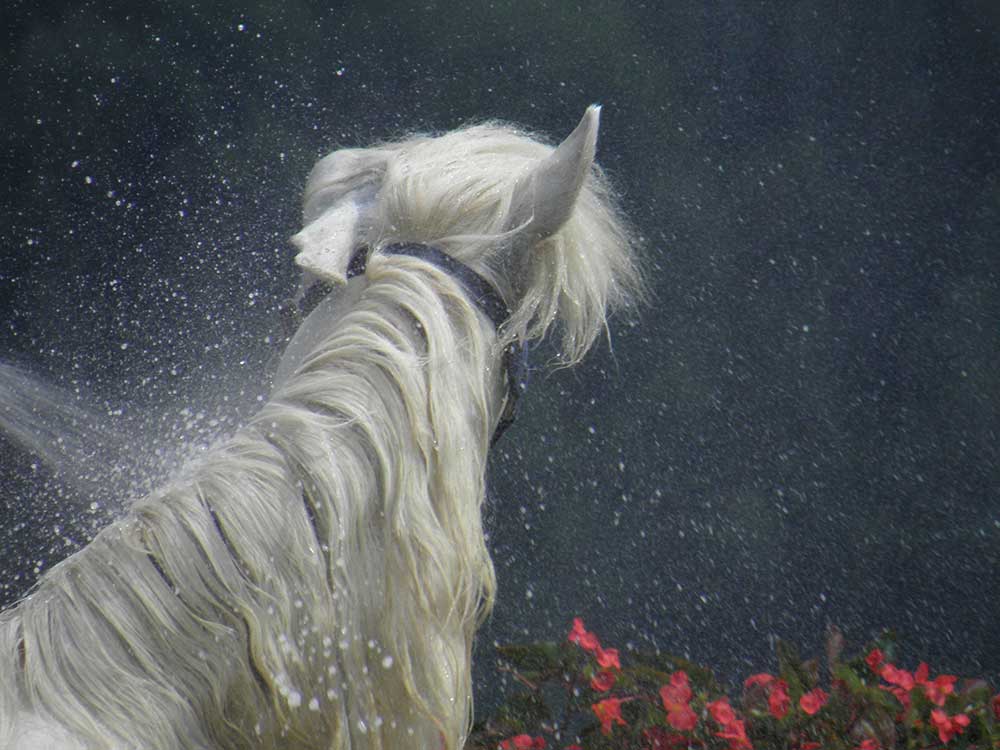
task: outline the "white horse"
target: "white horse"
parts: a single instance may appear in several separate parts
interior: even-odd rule
[[[593,163],[600,110],[591,106],[571,135],[555,150],[509,126],[489,122],[445,134],[334,152],[316,163],[305,188],[303,229],[293,238],[304,275],[300,300],[304,305],[330,287],[287,347],[270,400],[247,425],[100,533],[87,547],[50,570],[28,597],[0,616],[0,747],[150,750],[189,748],[462,748],[471,718],[471,647],[474,630],[494,603],[495,578],[481,523],[487,452],[498,425],[507,421],[517,392],[518,347],[556,327],[561,332],[561,365],[577,363],[606,325],[606,313],[641,288],[632,241],[600,170]]]

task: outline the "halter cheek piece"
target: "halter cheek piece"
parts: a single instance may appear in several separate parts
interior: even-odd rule
[[[436,266],[450,275],[459,283],[470,300],[490,319],[497,331],[510,319],[511,312],[496,288],[472,269],[436,247],[415,243],[391,244],[380,249],[383,254],[414,257]],[[501,436],[514,421],[517,399],[526,386],[528,366],[526,345],[522,342],[513,342],[505,348],[502,355],[502,363],[506,373],[507,395],[503,411],[491,440],[491,447],[495,445]],[[330,285],[318,281],[306,292],[300,303],[297,317],[305,318],[332,289]],[[347,271],[347,279],[365,274],[370,250],[369,246],[360,246],[350,260]],[[295,314],[285,309],[282,314]]]

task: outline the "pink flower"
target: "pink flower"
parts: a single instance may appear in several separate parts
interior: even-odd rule
[[[691,700],[693,695],[689,683],[689,679],[685,671],[680,670],[671,674],[669,685],[663,686],[660,691],[665,707],[669,710],[668,702],[671,704],[688,704]]]
[[[939,675],[933,680],[929,680],[929,671],[926,664],[922,662],[915,675],[916,682],[923,687],[925,694],[931,702],[940,707],[945,705],[947,696],[954,693],[954,686],[958,678],[953,675]]]
[[[752,745],[747,736],[744,722],[740,720],[734,720],[725,726],[723,731],[715,734],[720,738],[729,740],[730,744],[729,746],[730,750],[752,750]]]
[[[880,674],[885,681],[897,686],[908,692],[913,689],[915,682],[913,675],[907,671],[899,669],[891,664],[886,664],[882,669]]]
[[[939,738],[942,743],[948,743],[955,735],[963,733],[965,728],[970,724],[970,720],[968,716],[964,714],[959,714],[949,717],[946,712],[940,709],[934,709],[931,713],[931,723],[937,728]]]
[[[623,727],[627,725],[621,715],[621,704],[631,699],[607,698],[595,704],[591,707],[601,724],[602,733],[606,735],[610,735],[612,730],[612,724],[615,722]]]
[[[880,688],[893,694],[901,704],[904,711],[909,710],[911,702],[910,693],[916,683],[914,676],[909,672],[898,668],[888,662],[881,669],[880,676],[891,685],[880,685]]]
[[[728,698],[723,698],[709,703],[707,707],[713,719],[722,726],[724,727],[736,721],[736,715],[732,708],[728,702]]]
[[[868,655],[865,660],[870,669],[878,675],[880,671],[879,668],[885,659],[884,653],[879,649],[875,647]]]
[[[715,733],[717,737],[730,740],[730,750],[750,750],[752,746],[746,735],[744,722],[736,718],[735,712],[728,702],[728,698],[724,697],[707,705],[710,714],[715,721],[721,725],[723,731]]]
[[[685,731],[693,729],[697,723],[697,716],[689,705],[693,695],[689,685],[687,674],[683,671],[677,671],[671,675],[670,684],[662,687],[660,693],[664,708],[667,713],[667,721],[674,729]]]
[[[800,707],[807,715],[813,715],[817,713],[823,705],[825,705],[829,697],[827,693],[819,688],[815,689],[801,696],[799,703]]]
[[[768,698],[768,704],[770,713],[779,720],[785,717],[788,712],[790,705],[790,698],[787,692],[788,686],[784,680],[777,680],[772,684]]]
[[[697,724],[697,714],[688,706],[680,706],[668,712],[667,721],[670,726],[679,731],[690,731],[694,729]]]
[[[588,652],[593,652],[600,648],[600,644],[596,635],[586,630],[583,622],[581,618],[574,618],[573,623],[573,627],[568,636],[569,641],[578,645]]]
[[[935,680],[924,685],[925,692],[928,698],[934,703],[939,706],[943,706],[946,700],[946,696],[954,693],[954,685],[958,677],[951,675],[940,675],[934,679]]]
[[[604,670],[600,672],[591,679],[590,684],[591,688],[598,692],[605,692],[611,689],[615,682],[615,676],[612,672]]]
[[[757,685],[767,687],[776,680],[772,675],[764,673],[760,673],[751,676],[745,680],[744,686],[747,688]]]
[[[748,696],[761,691],[767,696],[769,712],[776,718],[781,719],[787,714],[790,706],[790,699],[787,693],[788,686],[786,682],[766,673],[758,673],[746,679],[743,685],[748,692]],[[754,692],[754,688],[759,689]]]
[[[617,649],[603,649],[599,644],[596,648],[596,658],[599,665],[603,669],[621,669],[619,658],[619,653]]]

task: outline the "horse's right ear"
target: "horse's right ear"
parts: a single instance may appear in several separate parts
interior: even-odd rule
[[[571,216],[579,193],[594,160],[599,125],[600,105],[591,105],[585,112],[577,127],[555,150],[523,178],[516,189],[512,231],[514,244],[532,245],[556,233]]]

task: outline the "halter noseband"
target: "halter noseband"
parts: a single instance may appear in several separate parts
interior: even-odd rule
[[[414,257],[436,266],[451,276],[459,283],[470,300],[490,319],[497,331],[510,319],[511,311],[496,288],[488,281],[472,269],[436,247],[418,243],[400,243],[381,247],[382,254]],[[525,389],[528,366],[527,359],[527,348],[523,342],[513,342],[504,349],[501,360],[506,373],[507,396],[504,408],[490,443],[492,448],[514,420],[516,404],[521,391]],[[299,305],[298,313],[303,320],[333,288],[328,284],[318,281],[304,294]],[[369,246],[361,246],[354,253],[349,263],[346,276],[350,279],[365,273],[370,252]]]

